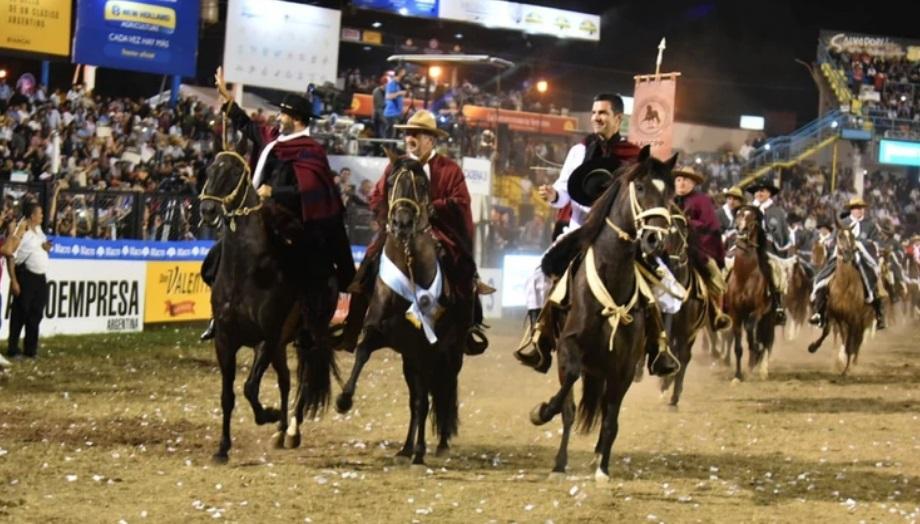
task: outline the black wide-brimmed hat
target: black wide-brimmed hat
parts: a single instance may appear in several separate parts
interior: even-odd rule
[[[609,186],[615,178],[615,171],[620,167],[621,163],[619,159],[611,157],[601,157],[584,162],[570,174],[567,186],[570,198],[579,204],[590,207],[593,203]]]
[[[767,190],[774,196],[780,192],[780,189],[775,185],[771,179],[767,178],[762,178],[745,187],[745,190],[750,193],[755,193],[760,190],[765,189]]]
[[[294,94],[286,94],[278,106],[282,112],[296,118],[300,119],[304,122],[309,122],[310,119],[315,117],[312,108],[312,103],[306,98],[300,95]]]

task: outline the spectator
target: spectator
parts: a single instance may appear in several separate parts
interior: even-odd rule
[[[407,93],[401,83],[406,74],[406,68],[401,66],[396,69],[396,73],[390,78],[386,86],[385,95],[386,102],[384,110],[384,115],[386,122],[386,138],[395,138],[395,125],[402,119],[404,112],[403,105],[404,97]]]
[[[51,245],[42,231],[43,213],[42,207],[36,202],[30,201],[23,206],[23,216],[26,221],[14,234],[10,240],[14,244],[6,251],[13,252],[14,264],[8,266],[11,281],[10,288],[12,296],[8,352],[9,357],[17,357],[20,353],[19,340],[23,325],[26,332],[23,353],[27,358],[37,358],[39,327],[47,300],[47,284],[45,275],[48,269],[50,260],[48,255]]]

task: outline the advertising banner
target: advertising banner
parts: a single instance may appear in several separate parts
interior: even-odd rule
[[[74,62],[112,68],[160,74],[167,74],[195,77],[196,67],[200,2],[196,0],[147,0],[139,1],[117,0],[79,0],[74,42]]]
[[[676,87],[676,76],[664,75],[657,79],[653,75],[637,77],[634,96],[634,106],[629,124],[629,141],[641,147],[651,144],[651,151],[654,156],[660,159],[665,159],[671,155],[673,138],[674,106]]]
[[[438,16],[438,8],[439,0],[352,0],[351,4],[359,8],[370,9],[395,13],[405,16],[435,18]]]
[[[190,241],[174,242],[162,241],[118,240],[116,241],[54,236],[50,256],[56,258],[111,260],[168,260],[172,261],[189,260],[203,260],[215,241]]]
[[[480,195],[487,196],[491,194],[492,176],[492,163],[490,159],[480,158],[464,157],[461,164],[467,185],[468,190],[471,195]]]
[[[40,330],[41,337],[62,334],[78,334],[120,332],[134,332],[142,330],[146,275],[144,262],[101,260],[60,260],[52,259],[47,274],[49,296]],[[3,298],[3,319],[0,335],[4,339],[8,336],[10,312],[9,278],[3,278],[0,287]]]
[[[71,0],[0,0],[0,48],[4,48],[47,55],[69,56],[70,48],[72,5]]]
[[[301,93],[305,92],[309,83],[336,82],[341,21],[341,11],[275,0],[230,0],[224,51],[224,70],[227,81]]]
[[[904,58],[913,62],[920,61],[920,40],[885,36],[869,35],[859,33],[840,31],[821,31],[819,38],[819,49],[823,48],[836,53],[858,54],[862,53],[883,58]]]
[[[525,132],[558,135],[563,135],[577,131],[577,119],[573,117],[567,117],[537,113],[489,108],[480,106],[463,105],[463,113],[470,125],[481,127],[494,127],[498,124],[507,124],[512,130]]]
[[[147,262],[146,285],[147,292],[145,304],[144,322],[170,322],[196,320],[205,320],[211,318],[210,290],[200,276],[201,262],[186,261],[184,262]]]
[[[600,41],[600,16],[591,14],[521,3],[496,0],[440,0],[439,17],[482,25],[487,27],[520,31],[535,34],[541,34],[565,38],[571,38],[595,41]]]

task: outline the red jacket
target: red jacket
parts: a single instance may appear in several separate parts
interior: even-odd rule
[[[436,155],[429,161],[430,177],[430,196],[435,211],[430,220],[434,235],[443,246],[454,263],[456,269],[461,271],[458,280],[473,276],[476,266],[468,267],[472,262],[474,228],[470,205],[471,200],[462,170],[453,160],[441,155]],[[385,230],[388,210],[387,206],[386,181],[392,169],[389,165],[383,175],[378,181],[368,203]],[[375,255],[382,247],[381,235],[368,247],[367,257]]]
[[[683,197],[678,196],[674,199],[682,209],[689,222],[689,227],[691,231],[691,238],[690,253],[698,267],[703,267],[706,262],[705,257],[714,259],[720,268],[724,267],[724,258],[725,254],[720,231],[720,223],[716,215],[715,204],[708,195],[698,190],[694,191]]]

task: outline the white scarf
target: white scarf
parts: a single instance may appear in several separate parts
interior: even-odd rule
[[[773,202],[772,198],[770,198],[762,202],[760,202],[755,200],[754,205],[760,209],[761,211],[765,211],[768,208],[773,204]]]
[[[281,135],[274,141],[266,145],[261,152],[256,167],[253,180],[253,186],[257,189],[261,183],[263,171],[269,153],[278,142],[285,142],[305,136],[309,136],[309,127],[302,130],[288,135]]]
[[[443,286],[442,275],[439,264],[436,263],[436,275],[430,287],[426,289],[417,284],[413,284],[391,260],[383,253],[381,259],[379,277],[390,289],[410,303],[407,314],[415,319],[416,323],[421,325],[429,344],[435,344],[438,340],[434,330],[435,317],[440,308],[438,301],[441,295]]]

